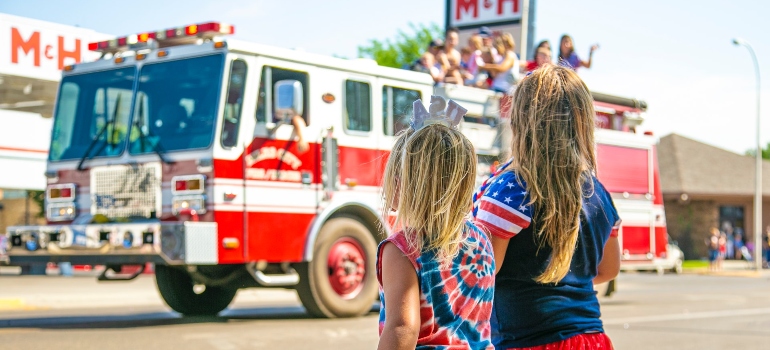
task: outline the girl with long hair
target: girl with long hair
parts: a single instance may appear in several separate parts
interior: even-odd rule
[[[598,49],[599,45],[592,45],[589,52],[589,57],[587,61],[583,61],[577,54],[574,49],[574,44],[572,38],[566,34],[561,37],[558,64],[576,70],[581,67],[590,68],[592,64],[592,58],[594,51]]]
[[[564,67],[545,65],[521,80],[512,97],[511,122],[513,136],[511,161],[482,185],[473,210],[477,223],[491,234],[498,272],[496,276],[494,309],[491,321],[493,329],[492,338],[497,349],[531,348],[536,349],[612,349],[610,339],[604,334],[599,305],[593,285],[610,280],[619,272],[620,255],[617,235],[619,217],[609,193],[596,177],[596,161],[594,145],[595,118],[592,98],[587,87],[574,71]]]
[[[389,217],[395,211],[394,226],[396,231],[381,243],[378,249],[377,275],[381,288],[380,334],[379,349],[493,349],[490,338],[490,319],[494,289],[495,264],[490,239],[469,220],[468,211],[471,207],[471,197],[475,185],[476,157],[473,145],[457,128],[466,110],[450,100],[448,104],[440,97],[432,96],[429,113],[418,99],[414,104],[414,115],[411,126],[398,135],[387,163],[383,180],[383,207]]]

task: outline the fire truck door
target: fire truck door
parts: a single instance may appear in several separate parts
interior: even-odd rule
[[[309,120],[309,67],[258,57],[259,88],[257,92],[256,119],[252,140],[244,152],[244,174],[246,185],[246,219],[248,246],[247,255],[250,260],[285,261],[300,258],[304,237],[298,233],[306,232],[316,210],[317,184],[320,180],[317,164],[320,156],[319,141],[320,131],[314,123],[320,124],[320,120]]]

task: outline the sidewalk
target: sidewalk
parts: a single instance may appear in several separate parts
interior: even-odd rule
[[[725,260],[722,264],[722,269],[719,271],[709,271],[708,267],[700,268],[694,268],[684,269],[682,273],[689,274],[693,274],[717,276],[744,277],[751,277],[755,278],[766,277],[770,277],[770,269],[763,269],[759,271],[755,270],[754,262],[748,262],[744,260]]]

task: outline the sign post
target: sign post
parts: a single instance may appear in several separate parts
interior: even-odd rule
[[[532,51],[535,30],[534,25],[535,6],[536,0],[446,0],[445,29],[455,28],[459,30],[460,42],[464,44],[471,35],[476,33],[480,27],[485,26],[497,34],[505,32],[511,33],[515,39],[520,59],[527,60],[526,54]]]

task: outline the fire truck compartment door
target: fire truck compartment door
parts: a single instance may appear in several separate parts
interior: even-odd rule
[[[621,250],[626,257],[634,259],[649,258],[648,253],[655,253],[654,219],[651,206],[650,208],[637,208],[625,206],[616,199],[616,205],[622,220],[621,229],[619,235]]]
[[[650,148],[641,148],[604,144],[599,143],[597,147],[598,176],[604,186],[612,193],[647,194],[652,192],[652,152]]]

